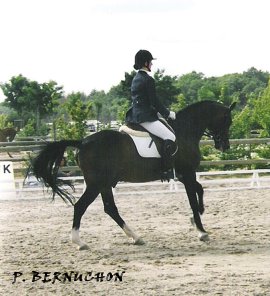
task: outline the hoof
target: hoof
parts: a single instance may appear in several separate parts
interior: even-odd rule
[[[140,238],[138,239],[134,242],[134,245],[143,245],[146,243],[143,241],[144,240]]]
[[[208,233],[200,233],[199,236],[199,240],[203,242],[208,242],[210,239]]]
[[[203,214],[205,210],[203,206],[202,208],[199,208],[199,211],[200,215],[204,215]]]
[[[83,250],[89,250],[89,249],[88,245],[84,244],[86,245],[78,246],[78,250],[82,251]]]

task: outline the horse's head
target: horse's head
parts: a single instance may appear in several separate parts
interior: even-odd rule
[[[236,104],[236,102],[232,103],[230,107],[226,107],[220,104],[218,108],[216,108],[214,113],[210,115],[211,117],[210,123],[208,127],[209,133],[208,133],[213,139],[215,144],[215,148],[222,151],[222,152],[230,148],[229,137],[229,129],[232,123],[231,112],[234,108]]]

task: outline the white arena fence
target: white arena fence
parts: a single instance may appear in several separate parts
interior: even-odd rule
[[[197,172],[197,179],[202,185],[205,191],[228,191],[233,190],[256,189],[266,189],[270,188],[270,169],[259,169],[255,170],[246,170],[224,171],[202,172]],[[182,183],[178,181],[171,180],[170,182],[164,182],[158,181],[142,183],[133,183],[119,182],[114,189],[115,196],[126,195],[136,195],[145,194],[146,191],[151,191],[151,194],[159,194],[185,192],[185,189]],[[26,179],[15,179],[15,188],[13,192],[15,192],[17,197],[25,197],[31,193],[31,197],[37,197],[42,192],[44,196],[51,192],[32,176],[30,176]],[[75,191],[74,195],[79,197],[85,189],[85,184],[82,176],[72,176],[70,177],[62,177],[62,179],[72,181],[75,187]],[[2,191],[0,194],[5,194]]]
[[[270,169],[258,169],[254,170],[242,170],[197,172],[197,179],[202,185],[205,191],[242,190],[243,189],[259,189],[270,188]],[[147,190],[151,190],[151,193],[161,193],[184,192],[185,190],[183,184],[178,181],[172,181],[163,183],[159,181],[144,183],[129,183],[119,182],[114,190],[115,195],[132,194],[143,194]],[[28,156],[34,152],[41,150],[42,145],[41,141],[33,141],[15,142],[17,141],[9,143],[0,143],[0,152],[6,152],[23,153]],[[25,196],[32,192],[33,193],[43,191],[46,195],[47,189],[30,174],[26,180],[15,178],[15,189],[11,189],[16,192],[16,196]],[[247,160],[234,160],[212,161],[201,161],[201,165],[206,166],[213,165],[217,166],[227,164],[241,165],[244,164],[270,164],[270,159],[261,159],[259,160],[249,159]],[[257,138],[255,139],[236,139],[230,140],[231,144],[270,144],[270,139],[266,138]],[[63,178],[74,183],[76,191],[75,194],[80,196],[85,187],[84,181],[82,176],[73,176]],[[13,159],[1,157],[0,161],[11,161],[15,164],[24,161],[23,156],[17,157],[15,156]],[[201,145],[213,145],[213,141],[209,140],[201,141]],[[6,193],[10,192],[10,189],[6,190],[0,191],[0,200]],[[77,169],[74,167],[67,167],[66,169]],[[14,170],[16,173],[16,168]]]

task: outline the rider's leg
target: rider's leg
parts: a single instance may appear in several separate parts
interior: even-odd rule
[[[176,139],[175,135],[161,122],[159,121],[155,121],[153,122],[149,122],[141,123],[141,127],[142,126],[151,133],[159,137],[164,140],[162,152],[162,175],[161,179],[164,180],[168,180],[168,181],[173,178],[174,178],[173,167],[173,156],[177,149],[177,146],[175,141]]]
[[[163,175],[162,179],[170,181],[169,180],[174,178],[173,165],[174,167],[174,161],[173,157],[177,150],[177,143],[170,140],[165,140],[163,144],[162,155],[162,167]]]
[[[175,142],[176,138],[173,132],[170,131],[161,121],[157,120],[156,121],[150,122],[144,122],[139,124],[144,127],[146,130],[160,138],[164,140],[170,140],[174,142]]]

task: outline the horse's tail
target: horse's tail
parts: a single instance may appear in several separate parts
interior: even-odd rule
[[[62,140],[60,141],[54,142],[46,144],[45,148],[40,152],[33,162],[33,172],[37,179],[41,179],[44,183],[46,187],[51,187],[53,194],[53,199],[56,193],[58,195],[66,202],[70,202],[73,206],[74,202],[74,197],[64,189],[60,187],[63,185],[70,185],[68,182],[57,178],[59,167],[63,157],[66,147],[74,147],[80,149],[82,142],[81,140]]]

